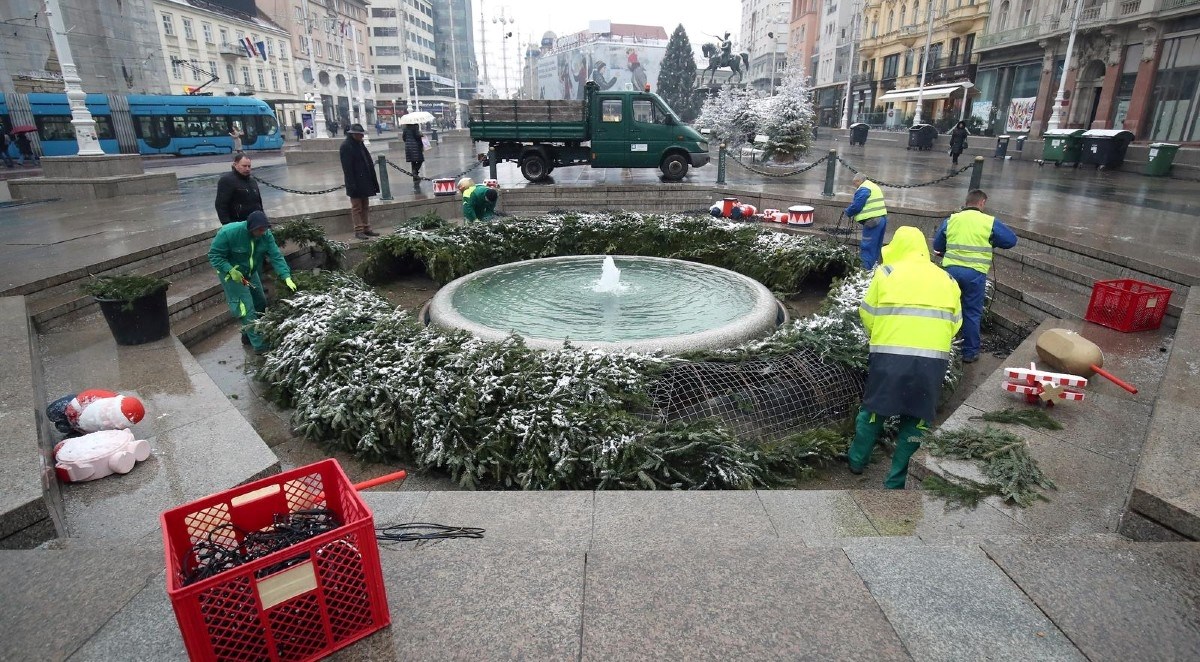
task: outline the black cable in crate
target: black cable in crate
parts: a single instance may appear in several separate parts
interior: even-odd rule
[[[284,515],[275,515],[271,526],[258,531],[247,532],[231,524],[224,524],[209,531],[207,539],[196,542],[184,557],[182,583],[186,586],[289,547],[341,526],[335,513],[327,509],[308,509]],[[307,559],[307,553],[260,570],[256,573],[260,578],[301,562]],[[232,544],[240,535],[241,543]]]

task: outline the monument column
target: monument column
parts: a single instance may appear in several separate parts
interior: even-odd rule
[[[1124,128],[1134,133],[1137,140],[1146,139],[1150,129],[1149,114],[1153,106],[1151,95],[1154,88],[1161,55],[1160,25],[1148,21],[1137,26],[1145,33],[1141,58],[1130,103],[1124,123]]]

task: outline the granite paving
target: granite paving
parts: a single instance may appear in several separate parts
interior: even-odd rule
[[[648,546],[696,543],[708,546],[726,544],[739,545],[754,541],[776,540],[778,536],[757,493],[753,491],[597,491],[596,495],[592,548],[644,548]]]

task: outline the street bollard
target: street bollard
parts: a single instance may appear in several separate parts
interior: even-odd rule
[[[719,152],[717,166],[717,176],[716,183],[723,186],[726,182],[726,144],[722,142],[719,146]]]
[[[390,186],[387,169],[386,156],[381,155],[377,157],[378,175],[380,190],[380,201],[386,201],[393,200],[390,190]]]
[[[969,191],[979,189],[981,186],[982,175],[984,160],[983,156],[976,156],[974,160],[969,186]]]
[[[837,149],[830,149],[827,159],[827,167],[823,193],[824,197],[832,197],[834,194],[834,180],[836,175],[837,153]]]
[[[494,148],[489,150],[487,154],[489,169],[489,179],[498,179],[497,168],[497,160]]]

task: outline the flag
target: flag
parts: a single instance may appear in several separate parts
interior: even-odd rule
[[[244,37],[242,40],[242,44],[246,51],[247,55],[253,57],[258,55],[257,51],[252,38],[248,37]]]
[[[257,48],[258,54],[264,61],[268,61],[268,54],[266,45],[264,41],[260,41],[255,44]]]

